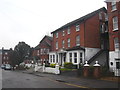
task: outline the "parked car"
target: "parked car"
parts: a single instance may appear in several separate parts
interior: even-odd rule
[[[1,66],[2,69],[5,69],[5,65],[3,63]]]
[[[5,68],[3,69],[7,70],[11,70],[12,68],[10,64],[5,64]]]

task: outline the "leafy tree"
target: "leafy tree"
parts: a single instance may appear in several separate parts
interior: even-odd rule
[[[18,45],[15,46],[14,51],[15,56],[17,59],[17,63],[20,64],[21,63],[26,59],[30,57],[30,46],[24,42],[19,42]]]

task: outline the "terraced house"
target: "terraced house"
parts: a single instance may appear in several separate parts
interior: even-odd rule
[[[43,64],[44,63],[48,64],[49,54],[48,56],[49,52],[50,50],[51,52],[52,44],[52,37],[45,35],[38,45],[36,46],[33,52],[33,57],[36,57],[37,58],[39,63]]]
[[[2,64],[10,64],[11,66],[12,63],[12,61],[11,58],[12,60],[11,53],[13,50],[11,49],[6,49],[2,48]]]
[[[104,54],[105,58],[104,59],[100,59],[100,64],[103,65],[105,64],[107,60],[106,55],[107,57],[106,52],[103,52],[108,49],[108,43],[109,45],[108,39],[108,35],[107,22],[106,24],[107,18],[106,19],[107,14],[107,10],[103,7],[104,8],[101,8],[80,18],[69,23],[68,23],[65,25],[52,32],[53,36],[53,39],[52,50],[49,54],[49,63],[57,63],[60,65],[64,65],[65,62],[71,62],[79,68],[79,64],[84,64],[85,60],[90,61],[89,63],[91,63],[95,62],[95,58],[99,57],[100,55]],[[102,34],[105,37],[101,37]]]
[[[108,19],[109,24],[108,22],[109,32],[109,40],[110,44],[109,42],[110,47],[109,54],[109,62],[110,70],[115,72],[117,68],[118,70],[119,68],[119,77],[120,75],[120,0],[113,0],[113,2],[108,2],[110,1],[106,0],[107,5]]]

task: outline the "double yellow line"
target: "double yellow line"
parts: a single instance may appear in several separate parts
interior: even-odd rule
[[[72,86],[79,88],[90,88],[88,87],[82,86],[74,84],[63,82],[61,82],[67,85]],[[46,78],[49,80],[54,82],[61,83],[57,81],[49,78]]]

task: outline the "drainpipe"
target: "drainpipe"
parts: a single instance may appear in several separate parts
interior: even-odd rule
[[[84,48],[85,46],[85,34],[86,32],[85,33],[86,29],[86,23],[85,25],[86,21],[84,19]],[[85,49],[84,52],[84,62],[82,62],[83,65],[85,62]]]

